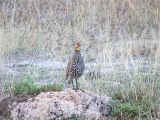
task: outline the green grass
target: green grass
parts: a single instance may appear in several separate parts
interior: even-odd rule
[[[142,92],[135,91],[137,92],[136,94],[131,91],[126,91],[128,92],[119,92],[112,96],[113,99],[118,101],[117,102],[115,105],[114,104],[112,115],[114,117],[117,119],[119,118],[124,119],[128,119],[126,120],[131,119],[131,120],[133,119],[137,120],[138,119],[145,119],[143,120],[150,119],[152,116],[151,111],[155,108],[151,107],[153,106],[157,103],[153,101],[155,100],[149,96],[145,95],[147,94],[142,94]]]
[[[33,79],[29,76],[25,76],[20,82],[15,82],[11,85],[11,89],[10,86],[7,82],[5,85],[4,89],[5,93],[8,93],[10,89],[15,95],[18,94],[37,94],[41,92],[54,91],[60,91],[64,89],[64,85],[62,84],[51,84],[43,85],[41,86],[34,83]]]
[[[130,119],[143,119],[145,120],[150,118],[151,114],[151,103],[147,101],[130,101],[132,102],[120,103],[114,107],[112,115],[114,115],[112,116],[116,118],[119,119],[117,118]]]
[[[129,89],[124,89],[124,91],[118,92],[113,95],[112,94],[112,98],[119,101],[114,107],[113,116],[116,118],[120,118],[118,117],[125,119],[143,120],[147,120],[154,119],[156,118],[154,114],[155,113],[157,112],[156,107],[158,103],[159,105],[159,93],[155,90],[157,90],[157,85],[149,85],[145,85],[145,83],[140,83],[136,85]],[[141,88],[138,87],[141,86]],[[151,87],[153,86],[153,88]]]

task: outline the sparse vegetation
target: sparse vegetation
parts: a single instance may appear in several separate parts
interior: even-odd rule
[[[155,68],[156,67],[154,63],[152,64],[145,64],[149,66],[144,68],[144,63],[140,63],[140,64],[137,63],[138,68],[132,69],[128,69],[128,65],[126,69],[119,68],[121,67],[115,67],[118,65],[113,65],[113,69],[112,70],[108,76],[103,76],[100,78],[89,79],[87,78],[82,82],[82,86],[86,89],[88,89],[102,95],[106,94],[110,96],[114,99],[113,110],[112,114],[113,118],[113,119],[122,120],[137,120],[141,119],[146,120],[155,119],[157,115],[154,115],[155,113],[157,114],[157,107],[156,109],[157,104],[160,104],[160,99],[159,78],[160,78],[159,73]]]

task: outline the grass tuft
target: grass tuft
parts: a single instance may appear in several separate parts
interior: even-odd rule
[[[11,88],[12,92],[16,95],[17,94],[27,94],[25,95],[32,94],[39,94],[40,92],[55,91],[60,91],[64,89],[64,85],[62,84],[51,84],[43,85],[41,86],[34,83],[33,79],[29,76],[25,76],[20,82],[14,82]],[[10,89],[9,86],[9,84],[6,84],[4,90],[7,94],[8,93]]]

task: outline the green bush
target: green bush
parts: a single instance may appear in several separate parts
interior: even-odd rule
[[[52,91],[58,91],[63,90],[64,86],[63,84],[53,84],[43,85],[41,86],[34,83],[32,78],[30,76],[26,76],[19,82],[14,82],[11,88],[9,84],[10,83],[6,83],[4,90],[6,93],[10,91],[11,89],[13,93],[16,94],[37,94],[41,92]]]
[[[38,92],[38,86],[34,84],[34,83],[31,77],[27,76],[25,77],[19,82],[17,83],[16,81],[13,85],[13,90],[14,94],[33,94]]]

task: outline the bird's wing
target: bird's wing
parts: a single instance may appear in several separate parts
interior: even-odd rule
[[[70,61],[69,61],[67,65],[66,74],[66,78],[67,80],[69,76],[72,75],[72,63],[74,62]]]

